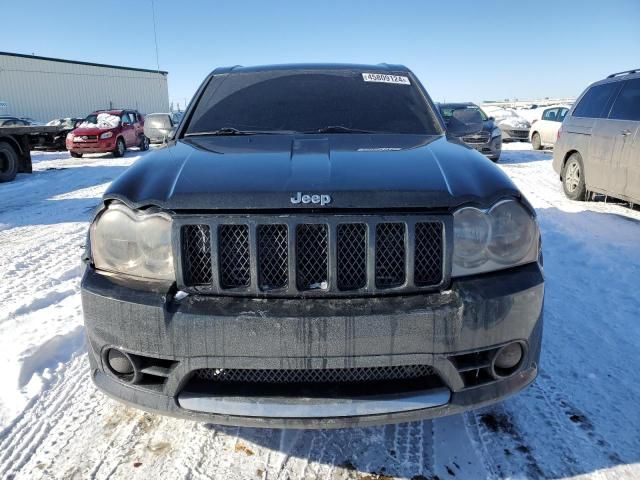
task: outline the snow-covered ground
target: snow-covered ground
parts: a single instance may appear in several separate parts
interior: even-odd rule
[[[437,420],[365,429],[314,431],[287,431],[221,427],[152,415],[124,406],[98,392],[89,380],[79,297],[80,252],[91,213],[108,183],[145,152],[132,151],[119,160],[103,154],[73,160],[65,153],[35,153],[34,175],[19,175],[15,182],[0,185],[0,472],[0,478],[33,479],[45,478],[270,479],[428,479],[537,478],[640,479],[640,249],[640,212],[615,204],[569,202],[563,195],[548,152],[531,152],[529,144],[506,144],[500,165],[515,181],[538,210],[543,236],[547,290],[541,376],[532,387],[502,404],[471,413]]]

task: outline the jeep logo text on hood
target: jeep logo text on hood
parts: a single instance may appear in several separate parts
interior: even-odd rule
[[[328,205],[332,200],[330,195],[326,194],[304,194],[301,192],[297,192],[290,200],[292,204],[301,204],[299,203],[308,204],[310,203],[315,204],[320,204],[321,206]]]

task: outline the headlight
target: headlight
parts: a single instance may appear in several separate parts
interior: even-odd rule
[[[100,139],[107,139],[112,137],[113,136],[113,132],[109,131],[109,132],[102,133],[100,136]]]
[[[73,140],[74,136],[72,132],[69,132],[66,137],[69,140]]]
[[[496,138],[500,136],[501,136],[501,130],[498,128],[494,128],[491,135],[491,138]]]
[[[121,273],[142,278],[162,280],[175,280],[171,240],[171,219],[169,215],[161,212],[151,213],[135,212],[121,204],[112,204],[98,216],[91,228],[91,251],[94,264],[97,269]]]
[[[497,270],[536,261],[538,257],[538,247],[539,231],[535,219],[521,204],[514,200],[502,200],[486,211],[471,207],[462,208],[454,213],[454,242],[452,276],[462,276]]]

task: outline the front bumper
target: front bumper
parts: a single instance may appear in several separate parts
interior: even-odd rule
[[[502,148],[502,136],[494,137],[488,142],[486,143],[473,143],[467,142],[467,145],[472,148],[473,148],[484,155],[492,159],[498,159],[500,156]]]
[[[197,296],[176,300],[169,289],[122,281],[87,268],[82,281],[82,300],[89,341],[90,374],[99,388],[115,398],[150,411],[223,424],[266,427],[319,428],[358,426],[407,421],[448,415],[496,402],[524,388],[536,378],[540,351],[544,281],[537,263],[517,268],[452,282],[451,289],[440,293],[369,298],[279,299]],[[228,396],[213,389],[206,393],[189,391],[189,382],[197,369],[328,369],[400,366],[431,365],[442,382],[438,387],[391,393],[364,392],[346,397],[269,396],[261,392]],[[469,360],[510,341],[520,341],[526,353],[517,371],[504,379],[482,378],[469,369]],[[118,379],[106,365],[104,352],[113,346],[158,363],[146,367],[145,380],[135,385]]]
[[[98,139],[97,141],[75,142],[66,140],[66,146],[67,150],[79,153],[105,153],[112,152],[115,148],[117,136],[106,139]]]
[[[530,130],[529,128],[501,128],[502,136],[503,141],[510,141],[529,142],[529,138]]]

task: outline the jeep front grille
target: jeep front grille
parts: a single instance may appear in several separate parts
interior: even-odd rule
[[[414,215],[377,216],[371,215],[299,216],[250,216],[175,217],[174,224],[179,232],[181,267],[178,277],[178,287],[188,291],[217,294],[256,296],[273,295],[285,297],[329,295],[361,295],[417,291],[436,288],[444,285],[446,276],[445,261],[445,227],[451,218]]]

